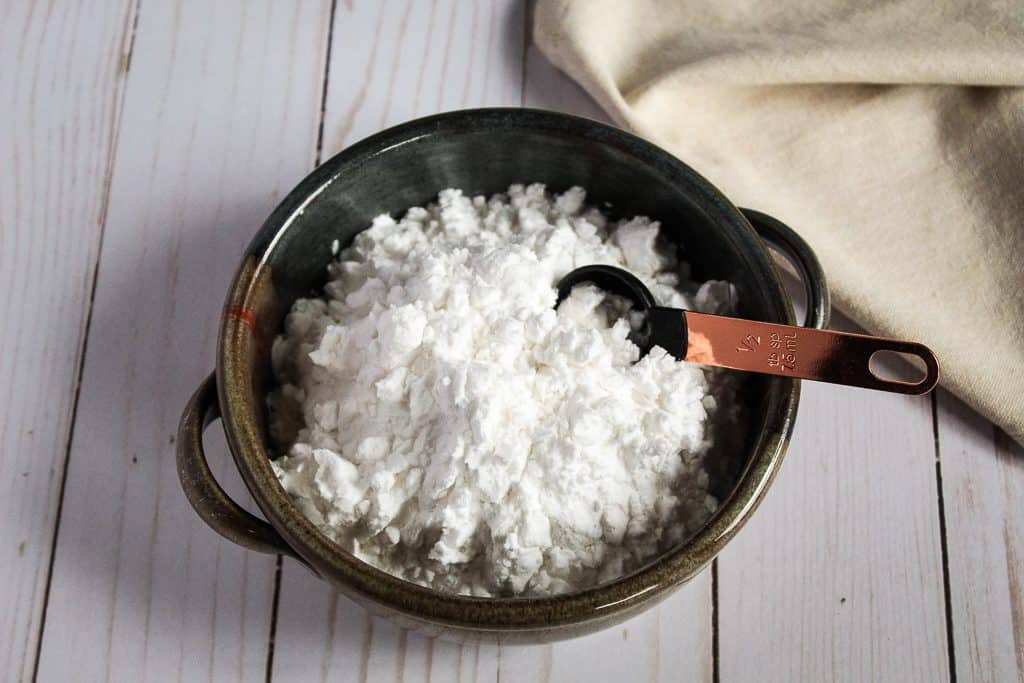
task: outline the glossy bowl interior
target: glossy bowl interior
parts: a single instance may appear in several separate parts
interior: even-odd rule
[[[503,192],[512,183],[542,182],[555,192],[577,184],[587,189],[590,203],[605,204],[614,216],[647,215],[657,219],[693,269],[694,279],[728,279],[739,288],[739,315],[760,320],[792,323],[792,310],[766,249],[741,213],[696,172],[648,142],[599,123],[560,114],[520,109],[492,109],[453,112],[410,122],[368,138],[328,160],[298,186],[271,215],[249,247],[229,297],[219,343],[217,377],[220,407],[234,459],[256,502],[274,528],[313,571],[376,612],[436,634],[466,639],[487,636],[507,641],[541,641],[577,635],[611,625],[658,601],[705,566],[752,513],[781,462],[798,400],[798,382],[781,378],[746,376],[740,396],[745,425],[717,445],[712,457],[713,492],[725,503],[700,533],[632,574],[593,589],[554,598],[471,598],[443,594],[396,579],[359,561],[324,537],[293,505],[275,479],[268,462],[275,452],[266,430],[265,395],[272,383],[268,347],[295,298],[316,293],[324,282],[333,239],[345,245],[379,213],[399,214],[409,207],[430,202],[443,188],[458,187],[471,194]]]

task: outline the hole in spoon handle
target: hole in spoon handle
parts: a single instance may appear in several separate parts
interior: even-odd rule
[[[933,389],[939,378],[938,362],[930,349],[920,343],[856,334],[784,325],[685,311],[687,338],[686,360],[709,365],[753,372],[833,383],[914,395],[923,394]],[[916,357],[923,365],[923,376],[917,381],[905,381],[884,377],[872,371],[871,358],[881,351]]]

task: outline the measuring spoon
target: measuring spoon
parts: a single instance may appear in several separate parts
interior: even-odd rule
[[[938,383],[939,370],[936,358],[930,349],[918,343],[864,335],[757,321],[658,306],[651,292],[638,278],[623,269],[605,265],[592,265],[574,269],[558,282],[558,303],[565,299],[576,285],[590,283],[609,293],[626,297],[643,316],[643,324],[629,335],[644,356],[653,346],[660,346],[680,360],[750,372],[812,380],[914,395],[926,394]],[[882,350],[917,356],[925,365],[925,376],[916,382],[882,378],[869,368],[872,356]]]

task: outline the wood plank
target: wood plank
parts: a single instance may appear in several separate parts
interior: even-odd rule
[[[275,649],[273,680],[370,681],[374,680],[480,682],[496,680],[498,649],[495,645],[457,644],[404,631],[388,620],[373,616],[308,572],[286,562]]]
[[[555,681],[711,681],[713,677],[711,613],[712,600],[710,571],[705,571],[660,605],[618,626],[581,638],[538,647],[504,646],[500,647],[499,680],[527,683]]]
[[[947,392],[941,392],[938,399],[938,429],[944,506],[945,510],[953,637],[957,679],[965,681],[1024,681],[1024,448]]]
[[[516,0],[443,0],[427,4],[413,0],[377,2],[364,0],[337,3],[333,31],[324,126],[324,158],[371,133],[408,119],[445,110],[482,106],[519,105],[522,95],[523,6]],[[460,645],[428,639],[414,633],[405,634],[384,620],[375,618],[288,559],[283,566],[272,678],[281,681],[329,680],[364,681],[383,677],[395,680],[486,681],[495,679],[498,671],[496,646]]]
[[[118,128],[124,80],[120,65],[132,32],[134,0],[112,0],[85,7],[78,3],[6,3],[0,15],[0,152],[6,168],[0,179],[0,318],[5,322],[0,365],[0,468],[0,619],[0,681],[28,680],[33,676],[66,455],[80,369],[79,360],[87,326],[92,286],[108,192],[109,175]]]
[[[330,1],[299,4],[244,0],[213,3],[193,0],[179,3],[143,3],[131,63],[91,326],[43,639],[40,680],[255,680],[265,675],[275,559],[244,551],[219,538],[198,520],[183,497],[176,477],[173,436],[185,400],[213,365],[215,337],[223,297],[243,248],[275,203],[311,165],[315,155]],[[214,470],[222,475],[231,470],[221,444],[212,454]]]
[[[499,672],[501,681],[583,681],[587,680],[674,681],[711,681],[713,677],[712,645],[712,591],[710,570],[706,570],[660,605],[617,627],[582,638],[541,647],[502,647]],[[531,42],[526,55],[525,106],[552,109],[609,122],[597,106],[578,85],[551,65]]]
[[[528,44],[525,57],[525,74],[523,98],[523,106],[533,108],[553,110],[589,118],[614,125],[597,104],[579,85],[565,74],[554,67],[543,55],[531,40]]]
[[[379,130],[410,119],[442,111],[483,106],[512,106],[520,104],[522,95],[523,7],[513,0],[441,0],[430,4],[408,0],[362,1],[337,4],[324,126],[324,158]]]
[[[266,654],[274,560],[236,550],[197,522],[178,491],[170,439],[184,398],[211,365],[217,312],[237,254],[269,209],[306,171],[314,155],[329,0],[300,7],[238,2],[209,10],[195,2],[179,9],[143,4],[136,52],[125,79],[134,0],[112,0],[100,8],[14,3],[0,11],[0,65],[0,91],[13,105],[0,112],[0,151],[15,163],[0,183],[0,308],[10,325],[0,371],[11,390],[0,398],[0,464],[6,467],[0,535],[0,679],[30,679],[43,609],[52,537],[101,233],[107,226],[42,653],[40,680],[261,678]],[[960,680],[1024,680],[1023,450],[955,399],[940,395],[938,420],[956,659],[946,657],[935,478],[928,447],[931,414],[906,398],[874,404],[837,388],[807,385],[790,458],[763,509],[721,560],[722,679],[941,679],[952,660]],[[517,680],[711,679],[710,580],[707,572],[660,607],[620,627],[585,639],[544,647],[461,646],[407,634],[367,613],[286,561],[274,674],[282,679]],[[336,10],[350,21],[335,46],[325,140],[326,153],[397,121],[443,109],[499,103],[522,103],[602,118],[595,105],[530,46],[523,64],[518,3],[376,3],[342,0]],[[239,494],[220,434],[209,443],[214,469]],[[105,220],[111,169],[114,176],[109,222]],[[61,240],[63,226],[74,226],[75,240]],[[125,117],[120,116],[125,80],[129,84]]]
[[[931,404],[928,399],[805,382],[795,431],[786,461],[758,513],[719,558],[720,677],[721,681],[862,680],[938,681],[948,679],[943,579]],[[851,328],[850,323],[834,319],[833,328]]]

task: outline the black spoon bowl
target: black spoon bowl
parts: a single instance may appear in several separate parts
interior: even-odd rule
[[[641,357],[658,345],[678,359],[714,366],[764,374],[786,376],[908,394],[923,394],[932,390],[938,381],[939,373],[937,361],[930,349],[919,343],[863,335],[756,321],[658,306],[652,292],[635,276],[622,268],[606,265],[591,265],[574,269],[558,282],[556,308],[578,285],[593,284],[605,292],[626,298],[642,316],[642,322],[633,328],[629,338],[640,348]],[[917,357],[925,366],[924,376],[911,382],[882,377],[870,369],[871,357],[884,350]]]

